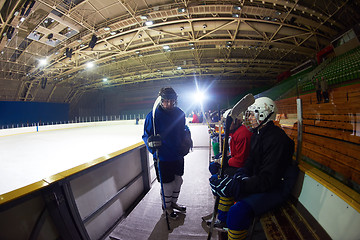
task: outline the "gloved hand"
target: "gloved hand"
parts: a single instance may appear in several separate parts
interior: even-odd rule
[[[231,197],[230,190],[231,184],[233,180],[232,178],[228,176],[224,176],[221,180],[221,178],[218,178],[218,175],[214,175],[208,180],[210,181],[210,185],[212,192],[215,196],[224,197]]]
[[[221,166],[220,164],[214,161],[215,162],[211,162],[209,166],[209,170],[212,175],[216,174],[218,173]]]
[[[153,149],[157,149],[161,147],[161,137],[158,133],[157,135],[153,135],[148,138],[147,143],[148,147]]]
[[[240,168],[234,173],[233,178],[236,179],[244,179],[248,178],[248,174],[247,174],[245,169],[244,168]]]

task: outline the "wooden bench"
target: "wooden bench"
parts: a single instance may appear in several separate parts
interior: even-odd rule
[[[252,226],[249,231],[249,235],[248,239],[252,239],[255,233],[254,228],[258,221],[260,221],[263,230],[265,234],[267,240],[324,240],[331,239],[329,235],[325,231],[312,217],[297,200],[291,199],[284,204],[280,207],[273,210],[265,214],[260,217],[255,218]]]

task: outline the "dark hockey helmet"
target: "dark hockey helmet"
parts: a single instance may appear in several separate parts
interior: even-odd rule
[[[161,96],[162,99],[171,100],[175,100],[176,102],[177,98],[177,94],[176,93],[172,87],[164,87],[160,89],[159,96]]]
[[[162,87],[159,93],[159,96],[161,96],[161,104],[160,104],[163,109],[168,111],[173,110],[177,103],[177,95],[173,88],[169,87],[164,87],[163,89]]]

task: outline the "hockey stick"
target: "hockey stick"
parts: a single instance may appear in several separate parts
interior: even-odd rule
[[[167,225],[168,230],[170,230],[170,226],[169,222],[168,215],[166,208],[166,205],[164,191],[163,185],[160,168],[160,161],[159,157],[158,148],[156,148],[156,152],[157,166],[159,179],[160,183],[162,199],[162,203],[164,208]],[[154,103],[152,113],[153,120],[153,124],[154,136],[156,135],[155,124],[155,112],[157,108],[161,101],[161,96],[158,96]]]
[[[225,135],[224,137],[223,148],[221,166],[219,174],[220,178],[224,177],[223,176],[223,168],[227,154],[229,146],[228,145],[229,132],[231,123],[237,118],[240,113],[246,111],[249,106],[253,104],[255,100],[252,94],[248,94],[245,96],[239,101],[237,103],[232,109],[226,111],[223,116],[226,120],[225,123]],[[213,229],[218,208],[220,197],[217,196],[215,202],[212,217],[211,223],[209,231],[207,240],[211,239]]]

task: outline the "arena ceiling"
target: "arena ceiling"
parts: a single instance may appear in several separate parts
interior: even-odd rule
[[[246,0],[232,1],[218,0],[214,1],[166,0],[0,0],[1,15],[0,70],[0,101],[29,101],[74,103],[86,92],[119,86],[126,87],[154,86],[165,81],[188,82],[195,78],[199,81],[208,80],[224,86],[247,88],[266,86],[274,84],[278,75],[299,65],[309,59],[313,59],[318,51],[329,45],[332,40],[359,22],[359,2],[350,0]]]

